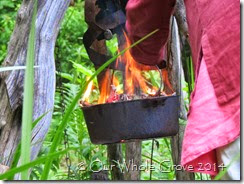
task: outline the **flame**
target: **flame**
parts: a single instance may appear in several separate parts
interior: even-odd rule
[[[100,96],[98,101],[98,105],[99,104],[105,103],[110,94],[110,70],[106,70],[105,74],[102,79],[101,82]]]
[[[113,76],[113,84],[115,87],[119,86],[120,83],[117,77],[115,76]]]
[[[89,101],[89,97],[92,91],[93,85],[93,81],[91,81],[88,85],[86,90],[83,96],[82,101],[90,102]]]
[[[148,94],[146,93],[151,92],[151,90],[147,85],[145,80],[141,73],[142,70],[147,70],[151,68],[152,67],[142,65],[136,62],[129,51],[127,51],[122,57],[122,62],[124,62],[125,66],[125,92],[128,94],[135,94],[135,90],[137,89],[141,89],[142,92]],[[125,47],[127,48],[130,46],[130,42],[126,34],[124,33],[126,39],[126,43]]]
[[[158,94],[158,88],[147,83],[147,82],[142,73],[143,70],[155,70],[156,67],[143,65],[135,61],[130,52],[130,49],[122,55],[118,57],[115,65],[118,69],[118,67],[124,65],[123,82],[123,87],[121,90],[121,84],[119,80],[116,76],[111,74],[111,70],[107,69],[103,76],[102,80],[98,82],[100,83],[100,91],[100,96],[98,100],[98,104],[102,104],[108,102],[114,102],[120,99],[119,95],[123,93],[129,95],[147,95],[154,96]],[[174,92],[172,87],[168,78],[168,73],[166,69],[162,70],[162,75],[163,81],[170,91]],[[93,87],[93,80],[88,85],[87,89],[83,96],[82,101],[89,102],[89,95],[91,94]],[[125,43],[124,48],[128,48],[131,44],[125,32],[124,34],[126,42]]]
[[[113,82],[113,86],[115,87],[117,95],[118,94],[122,94],[123,92],[123,90],[121,89],[119,89],[120,82],[118,78],[114,75],[112,80]]]
[[[158,91],[157,87],[152,86],[154,87],[150,88],[148,88],[147,93],[148,94],[154,96],[156,95]]]
[[[168,73],[169,72],[165,69],[163,69],[162,72],[163,82],[169,89],[169,91],[170,89],[173,94],[174,92],[174,90],[169,80]]]

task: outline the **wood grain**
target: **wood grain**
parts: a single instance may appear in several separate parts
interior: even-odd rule
[[[39,65],[35,70],[35,85],[33,121],[51,109],[51,111],[37,124],[32,133],[32,143],[31,160],[35,159],[42,145],[42,143],[48,130],[52,116],[52,110],[54,105],[55,83],[55,73],[54,48],[60,25],[67,8],[71,0],[38,0],[38,10],[36,24],[36,36],[35,65]],[[23,87],[24,70],[17,70],[19,71],[14,71],[2,73],[0,77],[0,101],[1,105],[0,114],[0,122],[4,122],[4,126],[0,127],[0,163],[7,166],[10,166],[16,147],[19,143],[21,131],[21,122]],[[3,64],[3,66],[12,66],[25,65],[27,49],[27,44],[33,7],[33,0],[23,0],[22,4],[18,12],[16,22],[15,28],[12,34],[8,47],[8,52]]]
[[[171,66],[170,77],[171,83],[174,89],[176,89],[176,93],[180,95],[179,118],[186,120],[187,118],[187,114],[186,110],[184,106],[184,97],[183,92],[181,87],[182,83],[182,78],[184,81],[184,73],[182,67],[180,43],[180,37],[176,20],[173,16],[173,21],[171,21],[173,25],[172,27],[171,25],[172,31],[172,35],[169,41],[170,45],[171,52],[171,56],[169,60]],[[179,127],[179,133],[171,138],[171,143],[172,153],[173,163],[176,165],[180,165],[182,148],[182,144],[184,136],[185,126],[180,124]],[[176,171],[176,179],[179,180],[194,180],[194,174],[189,172],[183,171]]]

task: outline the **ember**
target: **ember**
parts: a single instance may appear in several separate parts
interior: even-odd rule
[[[146,66],[138,63],[134,59],[128,50],[125,54],[119,57],[116,62],[116,66],[123,64],[124,68],[124,71],[122,71],[107,69],[102,78],[100,82],[100,87],[96,87],[94,86],[93,82],[90,82],[82,98],[81,102],[81,106],[86,106],[98,104],[110,103],[114,103],[120,101],[126,101],[139,99],[143,99],[151,97],[162,96],[169,96],[161,89],[162,85],[155,86],[151,80],[157,80],[160,84],[164,83],[172,91],[171,95],[175,94],[173,90],[168,79],[167,70],[161,70],[153,66]],[[153,79],[145,77],[143,74],[151,70],[159,70],[160,76]],[[89,97],[93,90],[98,90],[100,88],[100,95],[97,99],[92,102],[89,101]],[[124,47],[126,48],[130,46],[130,42],[128,38],[124,32],[126,41]]]

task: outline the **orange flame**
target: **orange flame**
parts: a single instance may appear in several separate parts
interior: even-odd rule
[[[102,84],[100,91],[101,89],[100,93],[100,97],[98,101],[98,105],[99,104],[105,103],[107,98],[109,97],[110,91],[110,70],[106,70],[105,75],[104,74],[103,78],[101,82],[101,86]]]
[[[117,77],[115,76],[113,76],[113,84],[115,87],[119,86],[120,83]]]
[[[89,102],[89,97],[92,91],[93,85],[93,81],[91,81],[88,85],[86,90],[82,98],[82,102],[83,101]]]
[[[108,102],[106,101],[114,96],[112,95],[119,95],[124,93],[130,95],[134,95],[141,92],[144,94],[154,96],[158,93],[158,88],[147,84],[146,80],[142,74],[143,69],[144,70],[154,70],[157,68],[150,66],[142,65],[135,61],[131,54],[129,50],[128,51],[124,53],[124,54],[117,58],[116,65],[115,65],[118,69],[119,63],[119,62],[123,63],[125,67],[124,69],[125,69],[123,77],[123,89],[120,89],[120,82],[118,78],[114,75],[112,77],[110,70],[106,70],[102,79],[100,82],[100,96],[98,100],[98,104],[102,104]],[[167,70],[162,70],[162,76],[164,84],[172,91],[173,91],[173,89],[168,79],[168,75]],[[82,99],[84,101],[88,102],[89,98],[90,93],[91,94],[93,88],[93,82],[90,82],[84,95]],[[131,44],[126,34],[124,33],[125,39],[126,37],[126,42],[124,46],[124,48],[128,48]]]
[[[168,71],[165,69],[163,69],[162,72],[163,82],[165,85],[166,86],[169,88],[169,91],[170,89],[173,94],[174,92],[174,90],[169,80]]]
[[[123,92],[123,90],[121,89],[119,89],[120,82],[118,78],[114,75],[112,81],[113,81],[113,85],[114,85],[116,89],[116,93],[118,94],[122,94]]]
[[[125,92],[128,94],[133,94],[135,93],[135,89],[138,88],[142,90],[142,92],[148,94],[149,91],[151,94],[151,89],[148,87],[144,78],[141,73],[142,69],[147,70],[151,68],[152,67],[146,66],[145,66],[136,62],[129,51],[127,51],[122,57],[122,61],[124,62],[125,66]],[[128,47],[130,46],[130,42],[126,34],[124,33],[126,40],[126,45],[124,46]]]

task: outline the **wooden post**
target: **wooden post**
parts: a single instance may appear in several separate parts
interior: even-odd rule
[[[185,39],[189,44],[188,35],[188,28],[186,15],[186,11],[185,7],[184,0],[177,0],[176,3],[175,8],[174,15],[176,19],[179,31],[181,38],[181,39],[184,43]]]
[[[32,133],[32,139],[31,160],[35,159],[42,145],[42,143],[48,130],[52,116],[52,110],[54,105],[55,83],[55,73],[54,50],[55,43],[61,22],[71,0],[38,0],[38,10],[36,24],[36,36],[35,65],[39,65],[35,70],[35,84],[33,121],[48,111],[50,111],[35,127]],[[10,166],[16,148],[20,139],[21,127],[22,101],[24,74],[24,70],[16,70],[0,74],[0,102],[1,106],[0,113],[0,121],[3,126],[0,129],[0,163],[6,166]],[[23,0],[17,15],[16,24],[8,46],[8,52],[3,64],[3,66],[25,66],[28,38],[30,28],[31,16],[33,8],[34,0]]]
[[[119,168],[117,163],[119,162],[120,164],[123,163],[122,145],[120,144],[111,144],[107,146],[108,157],[109,161],[109,165],[114,165],[117,167],[112,167],[112,171],[111,172],[112,176],[112,180],[124,180],[124,175]]]
[[[173,25],[170,27],[172,28],[171,33],[172,31],[171,36],[169,42],[171,51],[170,54],[171,56],[169,60],[168,60],[170,65],[171,65],[169,73],[170,73],[170,80],[173,87],[178,95],[182,95],[180,97],[180,101],[179,112],[180,110],[179,118],[186,120],[186,113],[187,113],[184,106],[184,99],[183,92],[181,87],[182,81],[183,78],[184,80],[184,75],[181,62],[181,57],[180,40],[177,23],[175,18],[173,16],[171,21]],[[172,137],[171,142],[172,153],[173,163],[176,165],[180,165],[181,158],[182,144],[184,134],[185,126],[185,125],[180,124],[179,127],[179,132],[176,136]],[[194,174],[189,172],[183,171],[176,171],[176,179],[179,180],[194,180]]]
[[[131,143],[126,143],[126,155],[125,153],[126,160],[125,160],[127,165],[129,168],[128,173],[126,170],[125,173],[125,180],[140,180],[140,172],[139,167],[141,163],[141,147],[142,141],[137,140],[139,141],[129,142]]]

